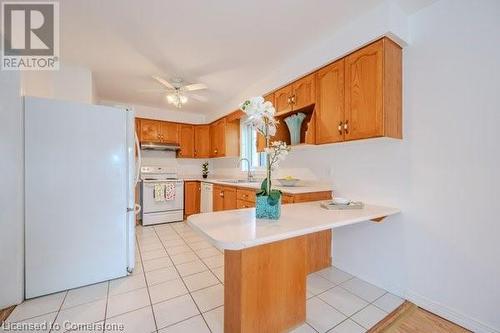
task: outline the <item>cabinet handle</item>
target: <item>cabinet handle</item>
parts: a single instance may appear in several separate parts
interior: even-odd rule
[[[338,126],[338,131],[341,136],[342,134],[343,122],[341,121]]]
[[[295,95],[292,95],[291,100],[292,104],[295,104]]]
[[[349,133],[348,124],[348,120],[346,120],[344,126],[344,130],[347,135]]]
[[[224,193],[221,191],[219,194],[220,197],[224,197]]]

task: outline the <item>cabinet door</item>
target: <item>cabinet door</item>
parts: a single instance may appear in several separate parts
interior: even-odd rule
[[[282,197],[282,204],[287,204],[294,203],[294,199],[293,195],[289,194],[283,194]]]
[[[161,122],[161,134],[162,142],[167,143],[179,143],[179,124],[175,123],[167,122]]]
[[[383,135],[383,40],[380,40],[346,57],[345,62],[345,139],[349,140],[369,138]]]
[[[220,211],[224,210],[224,187],[219,185],[214,185],[213,188],[213,211]]]
[[[344,137],[343,120],[344,122],[344,60],[342,59],[318,71],[316,78],[317,82],[316,86],[317,92],[315,119],[316,119],[316,144],[322,144],[343,141]]]
[[[211,157],[221,157],[225,156],[225,127],[226,123],[224,118],[211,125],[210,132],[211,130]]]
[[[277,113],[282,113],[287,112],[292,110],[292,105],[290,99],[292,95],[292,85],[288,85],[288,86],[282,88],[274,93],[275,104],[275,108]]]
[[[237,209],[237,201],[236,188],[228,187],[224,187],[223,191],[224,197],[223,210],[228,210]]]
[[[209,156],[212,157],[216,157],[216,153],[218,150],[218,144],[216,136],[217,128],[216,123],[214,123],[209,125],[210,141],[210,152]]]
[[[237,200],[237,209],[243,209],[248,208],[255,207],[255,202],[251,202],[238,199]]]
[[[194,126],[192,125],[180,125],[180,149],[178,153],[178,157],[187,158],[193,158],[194,156]]]
[[[194,214],[200,213],[200,200],[201,186],[200,182],[196,181],[186,181],[184,184],[184,215],[187,216]]]
[[[210,126],[206,125],[201,126],[195,126],[195,131],[194,138],[195,136],[194,153],[194,158],[208,158],[210,155]]]
[[[161,142],[161,133],[160,124],[161,122],[155,120],[141,119],[140,124],[141,128],[140,133],[141,142]]]
[[[307,76],[300,79],[293,83],[293,89],[292,98],[293,110],[298,110],[303,108],[314,104],[316,99],[315,84],[315,74],[311,74]]]
[[[140,142],[141,140],[141,122],[140,124],[141,119],[140,118],[136,118],[135,121],[135,131],[137,136],[139,140]]]

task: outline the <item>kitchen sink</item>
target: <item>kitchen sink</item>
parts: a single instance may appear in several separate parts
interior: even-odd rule
[[[231,183],[237,184],[240,183],[258,183],[262,181],[260,180],[256,180],[238,179],[225,179],[223,180],[219,180],[220,182]]]

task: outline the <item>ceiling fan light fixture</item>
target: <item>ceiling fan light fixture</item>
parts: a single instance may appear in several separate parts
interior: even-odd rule
[[[169,94],[166,97],[168,103],[174,105],[178,108],[181,108],[183,104],[187,103],[188,99],[187,96],[183,95],[177,90],[175,93]]]

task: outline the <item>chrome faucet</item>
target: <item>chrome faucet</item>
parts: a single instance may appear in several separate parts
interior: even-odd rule
[[[253,175],[251,169],[251,164],[249,160],[250,159],[244,158],[240,158],[238,162],[238,167],[240,166],[242,161],[246,161],[248,166],[247,172],[247,180],[248,182],[252,182],[253,180]]]

